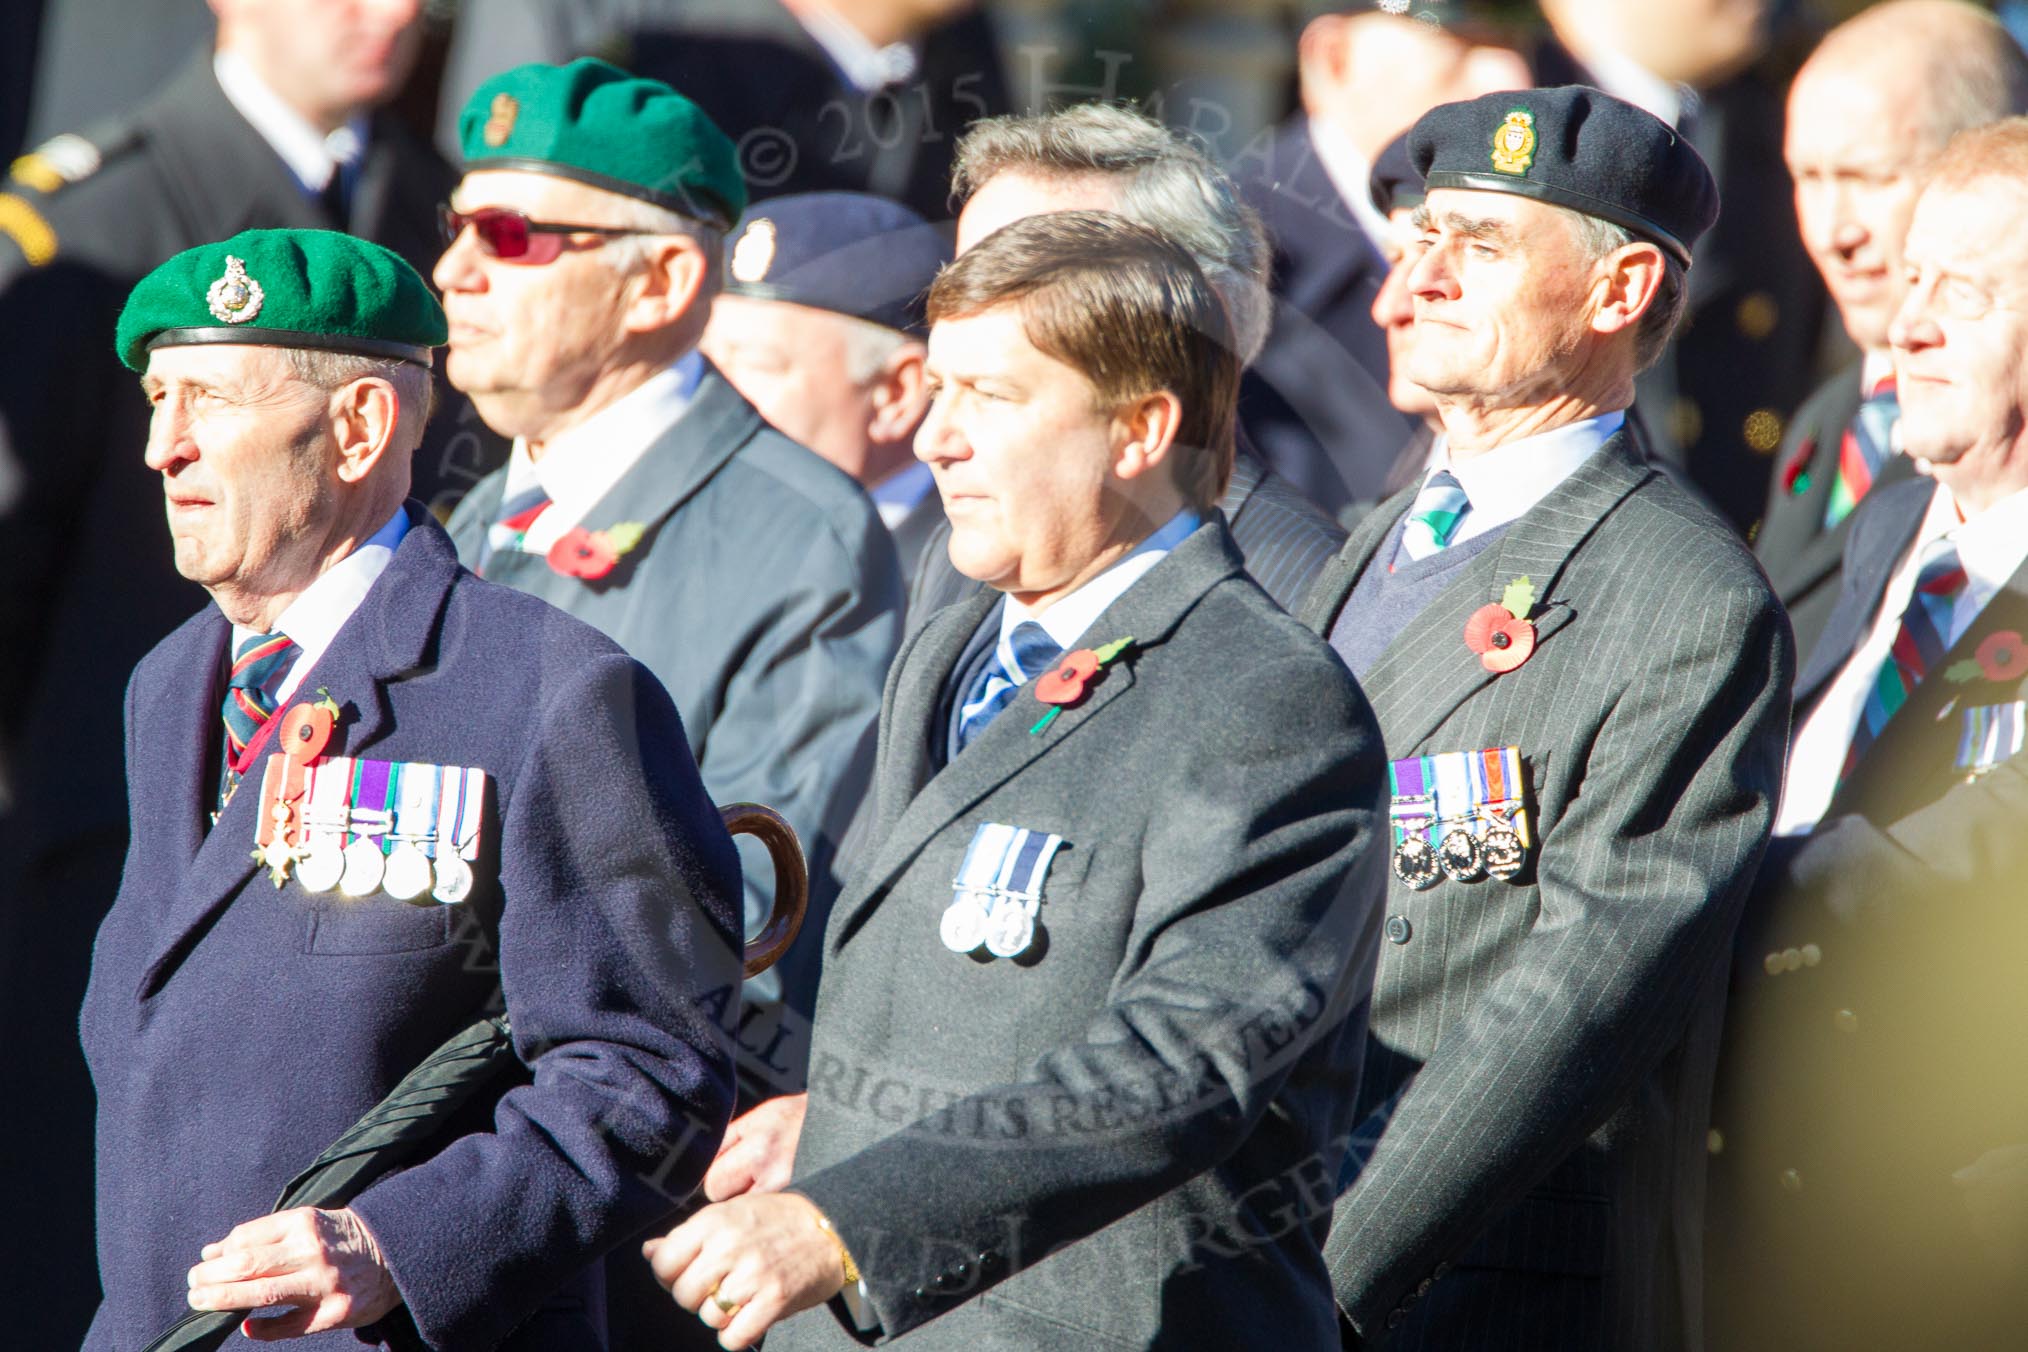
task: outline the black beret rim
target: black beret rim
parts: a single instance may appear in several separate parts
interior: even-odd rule
[[[531,157],[504,156],[465,161],[466,173],[487,170],[518,170],[542,173],[574,180],[596,188],[648,202],[691,219],[697,219],[723,232],[731,230],[734,218],[727,205],[714,194],[699,190],[696,197],[661,192],[630,181],[554,161]],[[707,201],[716,215],[708,217],[701,216],[697,208]]]
[[[1691,252],[1675,235],[1647,219],[1616,204],[1585,193],[1532,179],[1511,177],[1503,175],[1452,170],[1432,170],[1425,176],[1425,193],[1448,189],[1495,191],[1533,198],[1607,220],[1631,230],[1665,249],[1687,269],[1691,264]]]
[[[913,319],[905,324],[895,324],[880,316],[895,314],[897,306],[893,303],[879,307],[873,312],[849,310],[813,299],[787,288],[764,282],[746,282],[733,278],[724,283],[724,294],[746,299],[796,304],[887,328],[903,337],[919,339],[924,335]],[[907,301],[898,303],[905,309]]]
[[[232,344],[316,349],[408,361],[427,367],[431,364],[431,347],[351,335],[338,335],[269,328],[205,326],[163,329],[143,341],[143,351],[152,351],[160,347],[217,344]]]

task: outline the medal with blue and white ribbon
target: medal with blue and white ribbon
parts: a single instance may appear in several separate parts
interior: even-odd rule
[[[962,954],[974,953],[985,941],[994,894],[1015,828],[990,822],[977,829],[968,847],[953,885],[955,896],[946,908],[940,922],[940,939],[951,952]]]
[[[1003,959],[1015,959],[1028,952],[1034,942],[1042,881],[1063,840],[1056,835],[1023,829],[1009,850],[1011,859],[990,916],[985,940],[988,953]]]
[[[475,880],[469,861],[476,858],[481,817],[483,813],[485,779],[482,771],[471,767],[444,767],[441,773],[435,838],[423,848],[434,858],[435,885],[431,893],[441,904],[459,904],[471,895]]]
[[[403,763],[398,765],[394,817],[383,885],[385,892],[399,900],[412,902],[426,897],[434,882],[430,859],[423,847],[426,842],[434,843],[441,768],[434,765]]]

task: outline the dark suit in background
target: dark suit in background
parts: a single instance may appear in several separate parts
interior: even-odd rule
[[[597,1257],[641,1227],[668,1217],[708,1164],[732,1104],[732,1056],[710,998],[738,983],[737,857],[685,751],[677,711],[652,675],[584,624],[460,570],[446,535],[411,501],[411,530],[305,682],[344,709],[327,754],[483,769],[488,782],[473,895],[456,906],[307,892],[294,877],[278,889],[250,858],[261,797],[251,778],[209,829],[231,627],[210,605],[147,656],[129,687],[125,719],[135,831],[121,893],[98,936],[81,1030],[98,1089],[98,1254],[107,1294],[85,1345],[94,1352],[135,1349],[187,1311],[185,1274],[205,1245],[269,1211],[279,1190],[440,1043],[475,1019],[503,987],[516,1051],[531,1073],[424,1161],[376,1182],[351,1204],[368,1225],[427,1345],[595,1352],[603,1347]],[[301,1340],[304,1349],[359,1348],[359,1337],[344,1329]]]
[[[1841,442],[1861,405],[1861,368],[1856,364],[1819,387],[1793,418],[1780,452],[1754,544],[1755,552],[1790,615],[1800,656],[1809,658],[1841,595],[1842,560],[1854,513],[1826,528],[1826,511],[1838,473]],[[1908,456],[1893,453],[1883,463],[1873,485],[1874,491],[1904,480],[1916,472]]]
[[[1293,607],[1345,538],[1344,530],[1255,456],[1242,441],[1221,509],[1249,575],[1285,610]],[[923,546],[909,591],[907,629],[912,634],[942,608],[984,592],[985,585],[963,575],[948,560],[949,525],[944,522]]]
[[[1780,793],[1793,655],[1785,622],[1758,569],[1721,522],[1641,457],[1624,430],[1483,549],[1391,642],[1362,679],[1393,758],[1518,746],[1534,823],[1534,853],[1520,876],[1414,890],[1392,877],[1356,1149],[1372,1153],[1340,1201],[1326,1250],[1339,1303],[1358,1332],[1352,1345],[1451,1352],[1657,1352],[1696,1347],[1706,1110],[1730,941]],[[1371,513],[1315,585],[1299,616],[1321,633],[1365,620],[1346,605],[1364,571],[1386,566],[1413,488]],[[1492,676],[1462,639],[1467,618],[1525,574],[1536,587],[1538,648],[1518,670]]]
[[[1711,1247],[1713,1348],[1939,1349],[2013,1346],[2028,1314],[2018,1275],[2024,1248],[1987,1242],[1972,1221],[1976,1204],[2021,1217],[2020,1190],[1987,1199],[1952,1177],[1990,1150],[2028,1143],[2028,1088],[2015,1055],[2028,1035],[2028,994],[2019,963],[2028,946],[2028,764],[2019,753],[1975,777],[1959,757],[1974,709],[2017,705],[2028,693],[2021,634],[2028,633],[2028,567],[2011,578],[1887,722],[1808,835],[1778,840],[1770,851],[1743,931],[1713,1120],[1723,1150],[1713,1159]],[[1926,479],[1875,490],[1852,516],[1839,603],[1797,685],[1798,720],[1820,700],[1875,624],[1888,583],[1917,533],[1936,487]],[[2008,660],[1978,661],[1979,645],[2011,631]]]
[[[1387,266],[1318,158],[1306,116],[1299,114],[1278,131],[1261,157],[1247,156],[1231,167],[1247,202],[1261,214],[1273,248],[1271,288],[1275,301],[1273,323],[1264,349],[1243,377],[1239,420],[1265,462],[1313,502],[1335,516],[1354,501],[1379,499],[1390,468],[1413,429],[1387,399],[1388,364],[1384,338],[1370,314]]]
[[[909,1347],[965,1349],[1119,1346],[1184,1349],[1327,1346],[1334,1322],[1319,1246],[1356,1090],[1378,920],[1382,755],[1370,712],[1339,661],[1249,582],[1223,523],[1213,518],[1131,586],[1094,621],[1081,642],[1136,641],[1081,701],[1032,734],[1044,707],[1026,687],[967,748],[945,763],[954,692],[967,689],[1000,628],[998,592],[937,615],[898,657],[884,697],[872,843],[832,917],[795,1182],[849,1240],[883,1329]],[[1045,950],[1031,959],[981,962],[943,947],[938,925],[973,833],[989,821],[1054,833],[1065,841],[1041,888]],[[795,1316],[768,1335],[770,1350],[856,1347],[834,1305]]]
[[[440,101],[439,144],[457,146],[456,113],[483,79],[525,61],[563,62],[581,55],[597,55],[644,77],[664,81],[698,104],[737,144],[751,199],[815,190],[858,190],[894,198],[932,221],[949,217],[949,169],[956,136],[973,120],[1009,111],[1007,90],[991,25],[983,14],[968,14],[935,27],[920,42],[920,64],[911,78],[891,88],[866,95],[848,85],[823,49],[780,0],[466,0],[454,34]]]
[[[28,1344],[57,1346],[74,1339],[89,1310],[89,1090],[73,1033],[94,931],[116,892],[128,831],[117,707],[133,664],[207,598],[175,572],[159,478],[144,466],[149,406],[111,348],[115,319],[133,283],[173,252],[259,226],[335,227],[218,87],[208,49],[150,102],[74,146],[75,182],[21,164],[0,190],[0,331],[9,335],[0,373],[0,622],[0,793],[15,800],[0,815],[0,1025],[8,1028],[0,1068],[17,1101],[0,1132],[0,1192],[29,1200],[45,1225],[35,1237],[11,1232],[0,1257],[47,1296],[19,1313],[22,1320],[54,1319],[47,1336],[15,1330]],[[453,180],[431,150],[388,117],[377,117],[353,199],[350,226],[428,270],[436,255],[433,209]],[[417,496],[427,499],[458,414],[447,410],[417,458]]]

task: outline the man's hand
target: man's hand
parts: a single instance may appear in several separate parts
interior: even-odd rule
[[[720,1333],[720,1346],[729,1349],[749,1348],[775,1323],[832,1297],[846,1284],[840,1240],[819,1225],[823,1215],[811,1201],[792,1192],[745,1196],[706,1207],[661,1239],[651,1239],[642,1246],[657,1279],[679,1303]]]
[[[769,1099],[730,1123],[716,1156],[703,1179],[703,1190],[708,1200],[718,1203],[749,1192],[778,1193],[789,1181],[807,1106],[807,1093]]]
[[[189,1271],[188,1305],[197,1310],[250,1310],[273,1306],[292,1306],[286,1313],[243,1321],[242,1330],[251,1339],[274,1340],[369,1324],[391,1311],[401,1299],[374,1238],[352,1210],[329,1211],[305,1207],[262,1217],[235,1227],[223,1240],[204,1247],[201,1262]]]

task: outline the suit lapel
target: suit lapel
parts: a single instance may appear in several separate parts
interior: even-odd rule
[[[1464,572],[1396,636],[1361,682],[1392,748],[1401,755],[1423,742],[1461,703],[1495,678],[1463,643],[1464,624],[1475,610],[1499,600],[1507,584],[1524,575],[1532,580],[1537,599],[1532,618],[1541,644],[1575,616],[1569,605],[1558,598],[1556,587],[1568,558],[1611,510],[1654,474],[1625,431],[1617,433],[1541,501],[1507,528],[1498,541],[1467,566]]]
[[[1030,730],[1047,711],[1027,686],[965,751],[918,788],[908,778],[911,768],[927,766],[925,739],[943,733],[935,712],[961,653],[1000,595],[991,591],[937,617],[898,682],[891,712],[895,752],[883,778],[882,832],[870,866],[840,903],[834,944],[843,944],[891,882],[940,831],[985,796],[1106,714],[1134,686],[1134,664],[1144,652],[1161,644],[1195,603],[1219,581],[1242,571],[1243,563],[1223,522],[1215,519],[1203,526],[1106,609],[1088,628],[1085,647],[1132,636],[1135,647],[1109,667],[1078,706],[1065,708],[1042,734]],[[896,791],[895,808],[888,808],[887,792]]]
[[[253,226],[328,228],[320,208],[308,198],[281,158],[226,98],[214,75],[209,50],[192,61],[158,102],[161,115],[148,118],[150,139],[165,168],[161,179],[175,199],[178,215],[193,226],[191,238],[221,239]]]
[[[291,705],[326,689],[342,710],[328,755],[361,755],[392,728],[393,716],[386,699],[386,682],[421,665],[459,568],[448,539],[418,503],[407,504],[412,524],[392,560],[299,687]],[[256,763],[196,851],[159,934],[139,992],[143,999],[159,990],[206,925],[254,874],[253,847],[264,759]],[[187,715],[172,713],[171,736]]]
[[[164,669],[205,673],[204,677],[135,692],[135,736],[138,766],[147,768],[136,776],[133,787],[136,834],[160,832],[177,867],[188,867],[205,840],[206,817],[216,796],[216,782],[206,782],[216,740],[222,742],[223,673],[232,628],[217,608],[208,606],[193,625],[178,635],[176,652]]]

